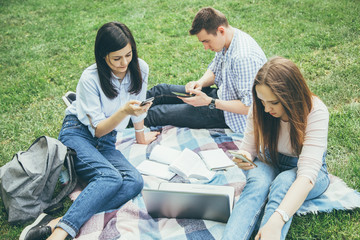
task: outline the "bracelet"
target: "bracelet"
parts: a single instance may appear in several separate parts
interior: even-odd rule
[[[140,129],[135,129],[135,132],[142,132],[146,129],[144,128]]]

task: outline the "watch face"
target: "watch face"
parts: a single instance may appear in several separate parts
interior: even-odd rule
[[[289,221],[289,217],[286,212],[280,209],[278,209],[274,210],[280,214],[282,218],[285,223],[288,221]]]
[[[212,102],[208,105],[209,109],[215,109],[216,107],[215,103],[215,99],[214,98],[210,101]]]
[[[215,109],[215,104],[213,103],[211,103],[207,106],[209,106],[209,109]]]

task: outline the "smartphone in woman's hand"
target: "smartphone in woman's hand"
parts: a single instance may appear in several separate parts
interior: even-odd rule
[[[143,106],[150,103],[154,100],[154,97],[150,97],[152,98],[149,98],[145,100],[140,103],[140,106]]]
[[[244,162],[245,162],[249,163],[255,167],[257,167],[257,165],[252,161],[246,157],[242,154],[238,152],[230,150],[229,149],[229,153],[234,157],[240,159]]]

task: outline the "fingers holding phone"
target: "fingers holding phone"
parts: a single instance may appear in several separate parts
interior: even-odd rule
[[[147,105],[151,106],[152,103],[154,99],[154,97],[151,97],[141,102],[139,106],[141,107]]]
[[[155,97],[151,97],[143,101],[138,105],[142,108],[143,112],[147,112],[148,110],[151,106]]]
[[[154,98],[150,98],[141,102],[137,100],[131,100],[126,103],[122,108],[128,115],[139,116],[143,114],[148,111],[148,110],[152,104],[152,102]]]
[[[195,90],[201,90],[202,88],[202,87],[199,83],[198,81],[192,81],[188,82],[185,86],[185,91],[188,92],[191,90],[197,89]]]
[[[192,94],[193,97],[185,98],[183,97],[181,98],[183,101],[184,102],[195,107],[206,106],[208,106],[211,101],[211,97],[207,96],[204,92],[195,89],[190,91],[189,94]]]
[[[140,102],[136,100],[131,100],[124,104],[120,110],[125,112],[128,115],[138,116],[142,114],[141,112],[143,108],[139,107]]]
[[[238,167],[244,170],[249,170],[254,168],[258,166],[250,159],[252,158],[250,153],[246,151],[241,150],[237,151],[233,151],[229,150],[229,153],[233,155],[233,160]]]

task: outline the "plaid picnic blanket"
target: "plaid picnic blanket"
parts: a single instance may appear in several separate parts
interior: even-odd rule
[[[184,219],[172,219],[162,218],[154,219],[148,214],[142,197],[140,193],[138,196],[125,204],[119,209],[94,215],[81,229],[76,239],[80,240],[99,239],[103,240],[114,239],[127,239],[131,240],[140,239],[164,239],[168,240],[197,239],[220,239],[223,233],[225,227],[224,223],[206,220]],[[203,150],[222,148],[228,155],[227,150],[236,150],[240,145],[243,136],[226,129],[199,129],[179,128],[170,126],[162,127],[161,133],[157,140],[147,146],[143,145],[135,144],[134,137],[134,129],[127,129],[118,136],[117,147],[134,166],[138,165],[147,158],[154,147],[159,144],[179,150],[188,148],[196,152]],[[310,201],[306,201],[296,214],[301,214],[323,212],[329,212],[335,209],[351,209],[360,207],[360,194],[354,190],[347,187],[343,181],[335,176],[331,176],[331,183],[327,191],[320,197]],[[245,185],[245,177],[242,171],[238,167],[233,167],[226,170],[218,171],[212,180],[208,182],[200,181],[195,183],[222,185],[229,185],[235,187],[235,201],[237,201],[241,192]],[[146,188],[157,187],[160,182],[165,181],[155,177],[149,176],[143,176]],[[176,175],[170,182],[186,182],[188,181]],[[78,192],[74,191],[72,198],[75,198]]]

